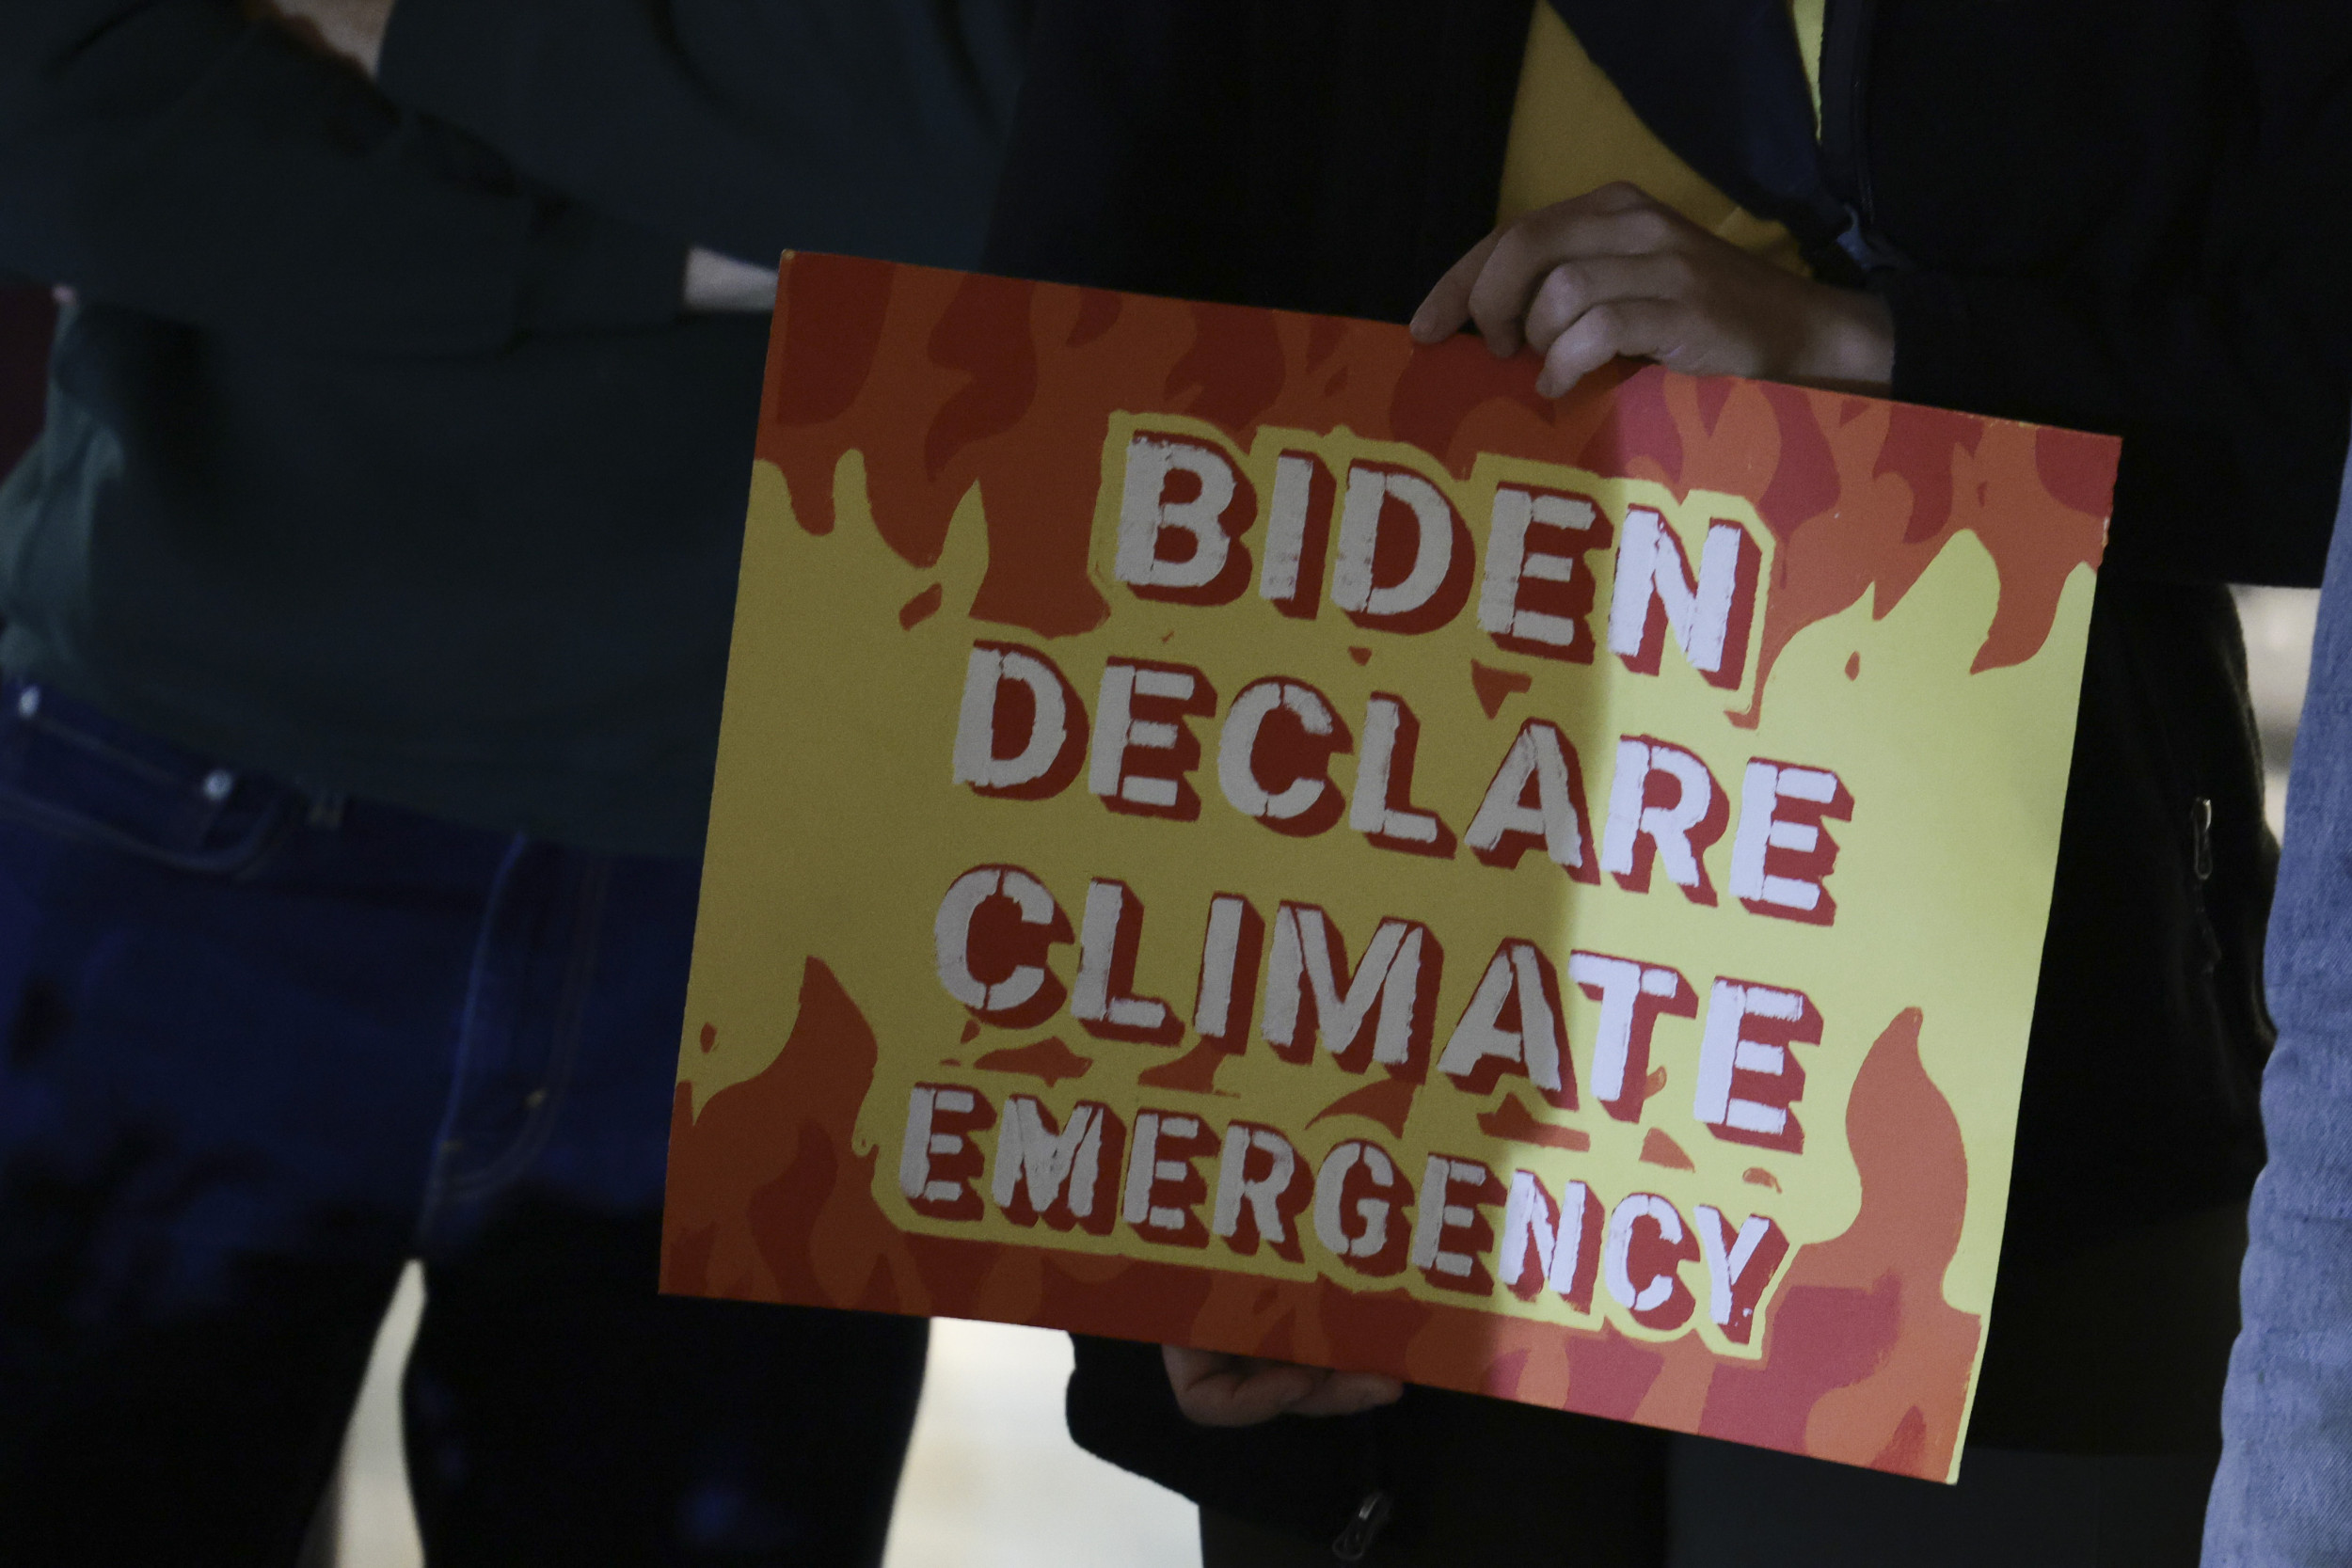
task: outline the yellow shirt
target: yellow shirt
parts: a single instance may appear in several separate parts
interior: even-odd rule
[[[1805,273],[1796,242],[1780,225],[1745,212],[1692,169],[1652,135],[1546,0],[1536,0],[1513,114],[1498,207],[1499,223],[1507,225],[1527,214],[1618,180],[1637,184],[1660,201],[1720,236],[1794,272]],[[1792,0],[1801,46],[1819,112],[1818,67],[1825,0]]]

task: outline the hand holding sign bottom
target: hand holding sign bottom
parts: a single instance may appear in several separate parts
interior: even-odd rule
[[[1327,1370],[1286,1362],[1168,1345],[1162,1348],[1170,1386],[1184,1414],[1198,1425],[1231,1427],[1255,1425],[1281,1415],[1315,1417],[1352,1415],[1398,1401],[1405,1387],[1398,1378],[1375,1373]]]

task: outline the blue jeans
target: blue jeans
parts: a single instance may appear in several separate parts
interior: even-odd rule
[[[461,827],[249,775],[131,730],[49,690],[0,688],[0,1565],[290,1563],[335,1460],[378,1319],[406,1259],[423,1259],[429,1302],[404,1387],[411,1484],[436,1564],[866,1563],[877,1559],[920,1380],[926,1326],[917,1321],[660,1298],[658,1216],[697,881],[692,864],[603,855]]]
[[[2205,1562],[2212,1568],[2300,1568],[2352,1563],[2352,477],[2348,475],[2323,591],[2313,662],[2291,774],[2284,850],[2265,958],[2268,998],[2280,1033],[2264,1080],[2263,1110],[2270,1160],[2254,1191],[2242,1283],[2243,1330],[2234,1348],[2224,1402],[2225,1449],[2207,1516]]]

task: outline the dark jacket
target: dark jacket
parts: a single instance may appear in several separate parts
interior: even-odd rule
[[[2274,864],[2229,582],[2314,583],[2324,557],[2347,410],[2346,203],[2352,184],[2352,9],[2280,0],[1831,0],[1820,141],[1783,0],[1551,0],[1653,130],[1727,195],[1791,228],[1822,277],[1880,292],[1895,318],[1897,398],[2122,435],[2125,443],[2108,564],[2099,592],[2019,1133],[2009,1229],[1974,1436],[2010,1445],[2113,1450],[2205,1446],[2233,1323],[2229,1248],[2184,1265],[2214,1288],[2161,1410],[2066,1371],[2072,1334],[2050,1303],[2071,1266],[2137,1225],[2243,1200],[2262,1158],[2255,1089],[2271,1032],[2259,997],[2261,937]],[[1490,229],[1531,0],[1046,0],[988,254],[993,270],[1095,285],[1402,321],[1441,272]],[[1409,1414],[1234,1440],[1184,1428],[1148,1359],[1123,1347],[1087,1345],[1072,1392],[1073,1429],[1105,1453],[1239,1512],[1300,1529],[1332,1530],[1362,1496],[1279,1453],[1325,1452],[1324,1470],[1363,1475]]]
[[[0,662],[156,733],[235,763],[470,822],[608,848],[693,855],[701,850],[768,321],[681,314],[690,245],[768,263],[791,245],[959,265],[975,261],[1013,98],[1029,0],[399,0],[375,86],[223,0],[0,0],[0,269],[78,290],[56,345],[48,434],[0,495]]]
[[[48,344],[54,323],[54,307],[46,292],[25,286],[13,286],[0,276],[0,476],[4,476],[37,436],[41,426]]]

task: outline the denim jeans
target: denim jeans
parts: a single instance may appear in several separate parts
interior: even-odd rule
[[[2337,1568],[2352,1561],[2352,482],[2330,550],[2311,676],[2291,774],[2284,853],[2267,946],[2266,984],[2280,1037],[2265,1076],[2263,1108],[2270,1160],[2254,1191],[2242,1283],[2244,1328],[2233,1351],[2224,1404],[2225,1450],[2207,1515],[2205,1562],[2213,1568]]]
[[[658,1216],[697,881],[691,863],[593,854],[257,778],[131,730],[52,691],[12,684],[0,692],[0,1565],[290,1563],[335,1456],[382,1308],[407,1259],[423,1260],[429,1303],[404,1386],[411,1485],[433,1563],[865,1563],[876,1560],[921,1376],[922,1323],[658,1296]]]

